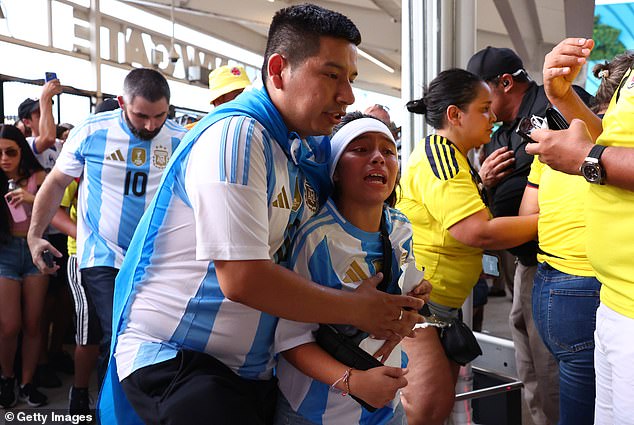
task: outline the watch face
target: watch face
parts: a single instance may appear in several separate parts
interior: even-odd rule
[[[583,175],[588,182],[595,183],[601,181],[601,170],[599,164],[589,164],[585,163],[581,170]]]

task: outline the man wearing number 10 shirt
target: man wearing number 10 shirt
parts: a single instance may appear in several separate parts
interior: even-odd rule
[[[42,187],[46,193],[35,201],[32,225],[29,232],[29,245],[36,264],[43,272],[52,273],[57,267],[48,268],[42,260],[41,253],[48,248],[55,256],[62,256],[41,237],[61,200],[66,186],[76,177],[81,177],[78,196],[77,253],[82,284],[85,290],[88,304],[88,344],[100,344],[100,356],[97,367],[100,384],[106,371],[112,324],[112,303],[115,279],[135,229],[145,209],[149,205],[172,153],[187,130],[167,118],[170,96],[170,91],[166,80],[159,72],[149,69],[134,69],[124,79],[123,95],[118,98],[121,109],[97,114],[90,117],[71,132],[53,170]]]

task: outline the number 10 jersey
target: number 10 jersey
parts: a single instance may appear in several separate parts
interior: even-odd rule
[[[91,116],[72,132],[64,146],[56,164],[57,169],[67,175],[81,178],[78,200],[77,254],[79,258],[80,269],[98,266],[119,268],[137,224],[156,191],[164,169],[186,130],[168,119],[159,133],[151,140],[142,140],[131,133],[124,119],[122,109]]]

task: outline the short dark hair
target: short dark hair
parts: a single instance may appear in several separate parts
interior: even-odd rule
[[[484,81],[476,75],[463,69],[454,68],[442,72],[435,78],[430,83],[424,90],[423,95],[421,99],[411,101],[407,103],[407,109],[411,112],[425,115],[425,122],[435,129],[440,129],[444,127],[446,112],[449,106],[454,105],[463,111],[478,95],[477,89]]]
[[[153,69],[145,68],[135,68],[125,77],[123,91],[123,95],[126,102],[131,102],[134,98],[138,96],[142,97],[150,102],[156,102],[165,98],[169,104],[170,98],[170,89],[166,79],[161,73]]]
[[[334,127],[331,137],[335,135],[339,130],[347,124],[358,119],[363,118],[371,118],[376,120],[384,124],[380,119],[371,115],[363,113],[359,111],[354,111],[348,113],[342,117],[341,122]],[[394,208],[396,204],[397,200],[397,190],[400,191],[400,166],[399,168],[393,190],[385,201],[390,207]],[[335,184],[332,197],[335,198],[338,196],[338,190]]]
[[[361,36],[359,30],[349,18],[340,13],[311,4],[302,4],[288,7],[280,10],[274,15],[269,31],[262,69],[262,78],[265,83],[268,76],[267,66],[269,58],[276,53],[282,54],[293,67],[300,64],[306,59],[317,54],[320,48],[320,37],[327,36],[346,40],[356,45],[361,44]]]

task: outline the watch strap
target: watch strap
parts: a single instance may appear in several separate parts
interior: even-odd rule
[[[599,160],[603,153],[606,148],[606,146],[602,145],[594,145],[589,153],[588,152],[587,158],[593,158]]]

